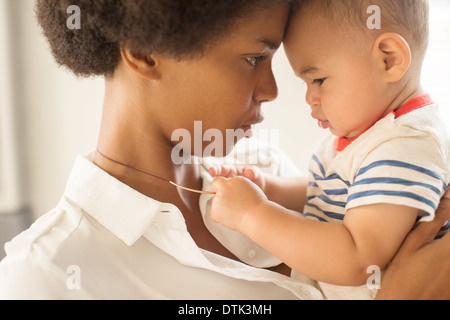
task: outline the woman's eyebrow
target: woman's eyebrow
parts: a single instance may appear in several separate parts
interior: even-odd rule
[[[257,53],[256,52],[243,54],[243,56],[246,56],[258,54],[262,54],[266,53],[270,51],[277,51],[281,45],[281,43],[277,43],[273,41],[265,39],[261,39],[256,41],[257,43],[262,44],[266,47],[265,48]]]
[[[265,39],[261,39],[257,41],[264,44],[269,48],[267,49],[274,50],[278,50],[278,49],[281,45],[281,43],[277,43],[273,41]]]

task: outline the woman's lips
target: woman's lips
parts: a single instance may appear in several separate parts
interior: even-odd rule
[[[244,131],[245,134],[245,137],[250,138],[254,136],[254,130],[255,126],[253,125],[245,125],[240,128]]]
[[[263,122],[264,120],[265,119],[261,117],[254,121],[247,123],[249,124],[244,124],[241,128],[244,132],[245,133],[245,137],[250,138],[254,136],[255,130],[255,126],[258,124]]]

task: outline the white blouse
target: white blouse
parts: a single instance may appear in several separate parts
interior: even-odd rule
[[[158,202],[141,194],[109,175],[94,164],[91,155],[77,158],[63,197],[57,206],[5,246],[7,256],[0,264],[0,299],[121,299],[228,300],[250,299],[255,300],[323,299],[322,293],[311,282],[298,280],[257,267],[267,267],[279,264],[277,259],[244,236],[211,222],[207,213],[211,196],[203,195],[199,201],[206,226],[221,243],[249,266],[201,249],[195,243],[188,232],[183,216],[178,208],[170,204]],[[292,174],[293,166],[288,162],[272,160],[269,170],[275,170],[277,174]],[[203,190],[210,190],[211,179],[203,163]]]

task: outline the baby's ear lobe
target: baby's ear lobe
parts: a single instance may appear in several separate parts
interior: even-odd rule
[[[380,67],[384,69],[385,80],[388,82],[395,82],[400,81],[411,65],[412,55],[410,47],[407,41],[401,36],[395,33],[383,33],[377,37],[373,50],[380,63]]]

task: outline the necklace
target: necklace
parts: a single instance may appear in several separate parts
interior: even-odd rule
[[[101,156],[110,161],[114,163],[130,169],[135,171],[157,179],[161,180],[170,184],[180,189],[195,193],[202,194],[213,194],[211,195],[217,194],[214,192],[210,192],[197,190],[181,186],[169,180],[150,173],[144,171],[139,169],[134,168],[130,166],[115,160],[103,154],[98,148],[97,151]]]

